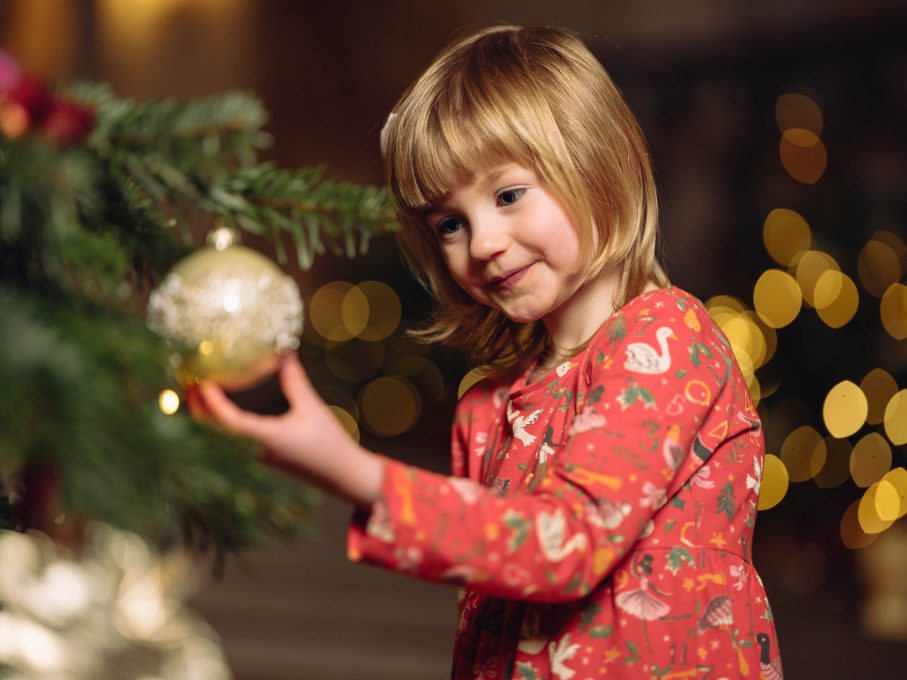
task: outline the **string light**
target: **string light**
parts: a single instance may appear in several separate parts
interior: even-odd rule
[[[907,444],[907,390],[901,390],[892,396],[885,409],[883,422],[886,435],[891,442],[895,445],[902,445]]]
[[[761,320],[768,326],[776,329],[785,327],[794,321],[800,312],[802,305],[802,294],[798,282],[788,273],[775,269],[770,269],[762,274],[755,285],[753,296],[755,310]]]
[[[855,484],[860,487],[868,487],[879,481],[890,470],[892,461],[892,451],[887,441],[879,433],[872,432],[861,438],[854,447],[851,455],[850,466],[851,475]]]
[[[836,437],[841,438],[847,437],[857,432],[865,424],[868,413],[868,401],[862,390],[855,383],[845,380],[834,386],[827,394],[823,406],[823,418],[825,426],[829,433]]]
[[[359,404],[363,425],[372,433],[385,438],[399,435],[411,428],[418,419],[421,411],[421,402],[419,394],[415,387],[406,379],[398,376],[382,376],[368,383],[361,391],[359,397]]]
[[[783,462],[775,454],[766,454],[764,458],[764,465],[757,509],[761,511],[769,509],[777,505],[786,495],[789,485],[789,479],[787,470]]]
[[[160,410],[167,415],[173,415],[178,411],[180,404],[180,398],[176,392],[170,389],[166,389],[160,392],[158,401]]]

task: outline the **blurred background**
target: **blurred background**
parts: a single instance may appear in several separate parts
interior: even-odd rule
[[[103,80],[124,97],[189,97],[235,89],[251,90],[266,102],[274,143],[268,155],[279,166],[325,165],[330,178],[370,184],[382,183],[377,134],[398,96],[450,39],[463,31],[501,22],[556,25],[575,29],[602,61],[624,93],[650,141],[661,196],[664,260],[673,282],[704,300],[731,340],[763,419],[769,453],[754,554],[773,606],[788,678],[884,678],[907,674],[907,398],[907,220],[907,4],[893,0],[747,0],[623,1],[462,0],[457,3],[275,0],[1,0],[0,44],[27,68],[46,78]],[[221,579],[202,572],[191,607],[216,630],[233,673],[239,679],[447,677],[454,624],[454,591],[346,563],[344,541],[349,510],[327,499],[316,522],[320,536],[266,546],[229,563]],[[415,345],[403,335],[431,306],[403,269],[391,238],[382,238],[357,260],[322,255],[308,272],[289,267],[301,287],[308,314],[302,353],[314,383],[365,446],[438,471],[446,471],[450,417],[470,366],[457,353]],[[274,385],[267,384],[241,398],[263,409],[279,402]]]

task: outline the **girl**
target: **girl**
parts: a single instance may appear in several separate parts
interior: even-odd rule
[[[214,384],[201,385],[203,403],[218,423],[263,443],[269,460],[342,496],[358,507],[348,537],[349,557],[428,579],[464,586],[452,674],[456,678],[781,678],[777,642],[765,593],[750,558],[764,447],[758,417],[728,343],[697,299],[670,284],[655,258],[657,207],[652,170],[638,125],[607,74],[579,40],[562,30],[497,27],[478,32],[448,47],[400,100],[381,134],[388,179],[399,204],[402,252],[437,301],[436,315],[422,337],[472,349],[476,359],[490,367],[489,378],[472,388],[458,404],[452,439],[453,477],[415,469],[366,451],[348,438],[316,395],[295,356],[284,358],[279,375],[291,409],[279,418],[241,412]]]

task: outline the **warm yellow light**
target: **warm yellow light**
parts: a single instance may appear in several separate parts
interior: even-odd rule
[[[887,520],[880,516],[878,512],[878,499],[879,483],[875,483],[867,488],[859,502],[858,511],[858,518],[860,526],[866,534],[878,534],[890,527],[893,522],[892,520]],[[887,504],[888,501],[883,500],[883,504]]]
[[[366,281],[361,283],[356,287],[367,301],[368,309],[368,321],[357,335],[364,340],[371,341],[383,340],[392,334],[399,326],[402,316],[402,306],[398,295],[391,287],[384,283],[377,281]]]
[[[815,288],[820,278],[829,270],[840,271],[840,266],[829,254],[820,251],[812,250],[800,255],[795,261],[796,279],[802,293],[803,298],[810,306],[815,306]]]
[[[907,390],[901,390],[891,397],[885,409],[884,418],[884,428],[886,435],[891,442],[896,445],[902,445],[907,444]]]
[[[880,308],[881,321],[883,326],[890,335],[899,341],[907,338],[907,286],[899,283],[894,283],[886,290],[882,297]]]
[[[341,306],[341,320],[347,332],[352,336],[359,336],[366,327],[369,321],[370,313],[370,307],[368,299],[360,287],[361,286],[354,286],[347,292],[342,301]]]
[[[364,387],[359,396],[360,409],[363,425],[372,433],[385,438],[401,434],[414,425],[418,418],[421,410],[421,402],[417,389],[405,378],[393,376],[383,376],[372,381]]]
[[[863,548],[869,545],[877,538],[877,534],[867,534],[860,525],[859,513],[862,499],[852,502],[843,515],[840,526],[840,531],[843,544],[850,549],[858,549]]]
[[[336,342],[344,342],[354,337],[344,323],[342,315],[342,306],[347,294],[353,286],[347,281],[334,281],[323,286],[313,295],[307,307],[310,319],[310,324],[322,338]]]
[[[434,405],[440,402],[444,393],[444,378],[439,368],[432,361],[420,356],[411,356],[401,358],[387,365],[387,373],[404,377],[413,383],[419,390],[424,404]]]
[[[900,503],[900,496],[897,488],[887,479],[884,478],[875,485],[876,490],[875,495],[875,512],[880,519],[885,522],[892,522],[899,517]]]
[[[781,450],[781,459],[787,471],[790,481],[801,482],[815,477],[823,467],[826,461],[827,454],[824,440],[818,431],[810,426],[802,426],[791,432],[784,441]]]
[[[172,415],[178,411],[180,404],[180,399],[176,392],[170,389],[164,389],[159,396],[159,407],[162,412],[167,415]]]
[[[812,131],[799,128],[792,128],[784,131],[779,144],[779,154],[782,165],[791,177],[804,184],[815,184],[824,173],[827,163],[827,153],[824,145],[817,135]]]
[[[799,93],[787,93],[777,97],[775,114],[777,125],[782,133],[791,129],[800,129],[807,130],[820,136],[823,128],[823,115],[817,103],[807,96]]]
[[[328,405],[329,409],[350,437],[357,443],[361,440],[358,426],[353,416],[343,408],[333,405]]]
[[[785,272],[775,269],[770,269],[762,274],[755,285],[753,296],[756,313],[767,326],[778,329],[788,325],[799,315],[802,304],[802,297],[800,288],[796,280]]]
[[[858,258],[858,276],[865,289],[875,297],[881,298],[888,287],[900,280],[903,274],[902,263],[893,247],[884,241],[872,239],[862,249]]]
[[[868,412],[868,401],[865,394],[855,383],[845,380],[834,386],[826,396],[823,406],[823,419],[827,430],[834,436],[840,438],[850,436],[856,432],[865,424]]]
[[[792,210],[784,208],[779,208],[771,211],[764,221],[763,230],[763,239],[767,252],[775,261],[784,266],[790,266],[798,254],[810,249],[812,239],[810,227],[804,218],[798,213]]]
[[[885,410],[890,400],[898,391],[896,381],[888,372],[880,368],[875,368],[864,377],[860,384],[861,389],[867,397],[868,406],[867,424],[876,425],[883,422]]]
[[[907,470],[901,466],[891,469],[882,479],[893,486],[898,496],[898,509],[897,518],[907,515]]]
[[[851,475],[857,486],[865,488],[881,480],[891,467],[892,457],[892,451],[887,441],[880,435],[874,432],[866,435],[857,442],[852,451],[850,463]]]
[[[769,509],[778,504],[784,497],[788,489],[789,484],[788,473],[782,461],[776,456],[772,454],[766,454],[764,458],[764,466],[757,509],[761,511]]]
[[[816,311],[821,319],[831,328],[839,328],[845,325],[853,318],[857,311],[859,303],[859,295],[856,286],[850,277],[836,270],[828,270],[818,278],[814,291]]]
[[[325,352],[325,361],[330,371],[336,376],[345,382],[358,383],[366,380],[377,374],[381,367],[384,359],[384,348],[382,344],[367,342],[357,339],[353,339],[343,343],[328,342]]]

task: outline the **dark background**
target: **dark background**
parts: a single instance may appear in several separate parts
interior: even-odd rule
[[[673,282],[703,299],[727,293],[751,303],[754,282],[773,263],[762,245],[762,221],[777,206],[798,210],[813,227],[814,247],[827,251],[855,281],[859,250],[878,228],[907,237],[907,142],[907,3],[883,0],[719,1],[662,2],[651,0],[549,3],[542,0],[433,2],[321,2],[278,0],[2,0],[0,6],[0,43],[29,68],[47,77],[105,79],[124,97],[193,96],[235,88],[248,89],[264,98],[275,143],[267,155],[281,166],[325,165],[333,178],[365,183],[382,182],[377,134],[399,94],[455,33],[499,22],[560,25],[578,30],[620,86],[650,140],[662,202],[665,261]],[[329,501],[317,521],[323,537],[264,547],[230,564],[222,581],[204,579],[193,604],[219,633],[237,678],[445,678],[454,624],[454,591],[345,563],[343,530],[349,511]],[[862,492],[851,480],[834,489],[819,489],[811,481],[793,485],[781,505],[760,514],[754,555],[772,601],[787,678],[882,678],[907,676],[907,531],[902,520],[861,552],[844,548],[839,533],[841,515]],[[878,300],[861,289],[860,309],[853,321],[838,331],[827,328],[810,309],[778,334],[778,352],[759,378],[777,389],[760,404],[769,450],[776,453],[788,431],[806,423],[822,431],[821,405],[828,388],[843,379],[859,382],[870,369],[883,367],[907,388],[907,341],[894,341],[879,323]],[[785,92],[805,93],[821,107],[829,166],[817,184],[801,184],[786,173],[779,162],[775,102]],[[424,411],[414,429],[392,440],[363,435],[364,445],[436,470],[447,470],[447,434],[459,379],[468,367],[461,357],[434,348],[429,354],[446,379],[445,399]],[[291,267],[306,297],[333,279],[386,281],[399,292],[410,325],[424,314],[428,302],[403,271],[391,239],[381,239],[364,258],[351,261],[325,256],[307,273]],[[900,622],[881,637],[864,612],[869,596],[882,590],[902,606]],[[351,390],[327,373],[315,347],[307,347],[309,366],[318,385]],[[907,463],[904,447],[894,448],[894,466]]]

